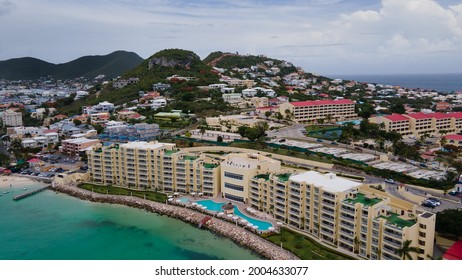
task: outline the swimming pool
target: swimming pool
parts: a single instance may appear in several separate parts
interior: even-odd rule
[[[247,216],[241,212],[240,211],[235,205],[234,207],[234,214],[246,220],[256,226],[258,226],[259,231],[260,230],[267,230],[271,227],[274,227],[271,223],[252,218]],[[211,200],[200,200],[202,201],[197,201],[198,204],[207,207],[207,210],[218,212],[221,212],[221,206],[225,204],[226,203],[218,203]]]
[[[182,197],[177,200],[180,200],[180,203],[185,203],[189,202],[189,198],[185,197]]]

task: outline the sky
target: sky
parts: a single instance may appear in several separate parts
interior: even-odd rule
[[[55,63],[63,63],[85,55],[102,55],[118,50],[134,51],[144,59],[165,48],[179,48],[193,51],[203,58],[213,51],[238,52],[242,54],[259,54],[292,62],[307,71],[324,75],[331,74],[400,74],[431,73],[462,73],[462,0],[285,0],[198,0],[0,0],[0,60],[29,56]]]

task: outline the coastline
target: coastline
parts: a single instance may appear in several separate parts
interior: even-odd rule
[[[199,224],[202,219],[207,215],[187,208],[145,200],[141,198],[127,196],[107,195],[95,193],[70,185],[62,185],[53,183],[49,189],[56,191],[84,200],[103,203],[118,204],[141,209],[151,212],[177,219],[195,226]],[[299,260],[296,256],[274,244],[242,228],[212,216],[210,222],[202,227],[218,235],[228,238],[238,245],[249,249],[261,256],[267,259],[284,260]]]

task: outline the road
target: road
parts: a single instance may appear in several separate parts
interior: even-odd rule
[[[307,125],[305,124],[296,124],[291,126],[278,129],[267,132],[267,136],[270,137],[284,138],[296,140],[308,141],[317,142],[317,138],[309,137],[302,133]],[[354,145],[339,143],[331,144],[331,141],[323,140],[322,145],[329,147],[340,147],[345,148],[357,153],[359,152]],[[379,152],[375,150],[366,149],[362,147],[360,152],[365,153],[374,154],[378,156],[385,153]]]

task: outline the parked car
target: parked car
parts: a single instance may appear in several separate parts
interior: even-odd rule
[[[333,140],[330,144],[334,145],[338,145],[338,143],[334,141]]]
[[[323,140],[322,139],[318,139],[315,141],[319,142],[323,142]]]
[[[363,151],[363,149],[359,147],[355,147],[354,149],[359,151]]]
[[[435,208],[437,205],[431,201],[427,200],[426,200],[422,203],[422,207],[423,206],[431,208]]]
[[[392,179],[385,179],[384,181],[387,183],[391,184],[395,184],[395,181]]]
[[[428,198],[426,199],[432,202],[438,206],[441,205],[441,201],[433,197]]]
[[[460,193],[454,190],[451,191],[447,193],[450,195],[455,196],[459,194]]]

